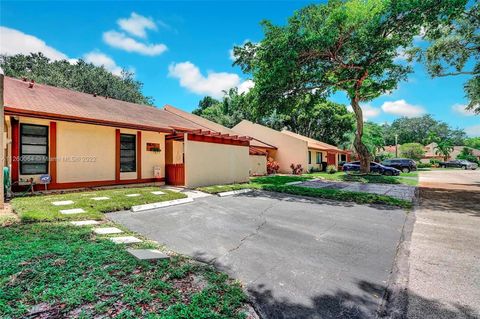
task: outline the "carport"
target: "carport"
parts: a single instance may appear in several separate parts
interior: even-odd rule
[[[190,188],[209,185],[248,182],[250,165],[249,152],[251,138],[247,137],[227,134],[223,134],[206,130],[189,130],[177,128],[175,133],[166,136],[165,158],[166,156],[166,180],[167,184],[172,185],[184,186]]]

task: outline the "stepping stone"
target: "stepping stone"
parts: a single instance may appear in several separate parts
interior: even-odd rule
[[[142,195],[140,194],[128,194],[125,196],[130,197],[137,197]]]
[[[110,238],[111,241],[117,244],[122,244],[139,243],[143,241],[133,236],[126,236],[124,237],[114,237]]]
[[[108,200],[111,198],[107,197],[94,197],[90,199],[97,201]]]
[[[114,234],[123,233],[123,231],[115,227],[105,227],[103,228],[97,228],[93,229],[93,232],[96,234],[103,235],[110,234]]]
[[[152,191],[151,193],[155,195],[164,195],[165,193],[161,191]]]
[[[94,225],[101,224],[97,221],[93,220],[87,220],[83,221],[74,221],[70,222],[72,225],[77,226],[81,226]]]
[[[76,214],[85,213],[85,211],[83,209],[79,208],[73,208],[75,209],[60,210],[60,213],[63,214],[67,215],[72,214]]]
[[[135,257],[140,260],[153,260],[162,259],[160,260],[167,259],[171,258],[167,255],[158,250],[154,249],[127,249],[128,254],[129,253]]]
[[[56,206],[61,206],[74,204],[74,202],[70,200],[65,200],[67,201],[56,201],[51,203]]]

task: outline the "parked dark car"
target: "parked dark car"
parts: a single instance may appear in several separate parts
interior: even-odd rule
[[[474,170],[478,168],[478,165],[475,163],[470,162],[466,160],[449,160],[451,161],[441,162],[440,161],[439,166],[443,168],[455,168],[470,169]]]
[[[417,165],[415,161],[411,159],[403,158],[395,158],[391,159],[387,159],[381,162],[382,165],[395,168],[405,173],[407,173],[411,171],[415,171],[417,169]]]
[[[381,164],[373,162],[370,163],[370,168],[371,172],[389,176],[397,176],[400,174],[400,170],[390,167],[385,166]],[[353,161],[355,162],[345,163],[343,166],[343,171],[345,172],[356,171],[360,171],[360,162],[358,161]]]

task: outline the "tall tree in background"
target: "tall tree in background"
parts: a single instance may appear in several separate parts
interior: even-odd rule
[[[215,99],[209,96],[204,97],[199,103],[197,109],[193,110],[192,113],[203,117],[207,119],[220,124],[229,128],[231,128],[244,119],[252,120],[253,115],[251,105],[252,105],[251,96],[243,93],[239,94],[237,88],[232,88],[227,92],[221,101]]]
[[[264,124],[274,129],[280,130],[285,128],[293,132],[334,145],[339,145],[349,140],[347,134],[353,132],[355,120],[353,114],[347,110],[346,106],[326,100],[314,95],[309,94],[295,102],[293,108],[287,112],[281,113],[276,112],[267,118]]]
[[[455,76],[467,76],[467,80],[464,86],[466,97],[470,100],[467,109],[473,110],[480,115],[480,2],[473,0],[473,4],[466,9],[457,19],[440,24],[428,29],[424,37],[432,43],[425,51],[421,47],[411,51],[415,54],[419,60],[426,62],[427,69],[430,75],[434,77]]]
[[[436,142],[447,139],[451,140],[454,145],[463,145],[466,135],[463,129],[452,129],[447,123],[435,119],[430,115],[429,114],[419,117],[409,118],[403,117],[395,120],[390,124],[384,124],[383,127],[385,134],[385,141],[387,145],[395,145],[395,135],[398,135],[398,144],[411,143],[419,143],[426,145],[432,142]]]
[[[291,109],[291,100],[309,93],[319,94],[328,94],[338,90],[346,93],[356,117],[356,132],[354,145],[360,159],[362,172],[369,172],[370,153],[362,140],[363,134],[363,115],[359,104],[363,101],[369,101],[396,88],[398,83],[406,78],[412,70],[408,65],[394,63],[399,49],[410,47],[415,36],[419,34],[423,26],[428,25],[433,27],[442,19],[448,20],[464,8],[466,0],[393,0],[331,0],[326,4],[309,6],[295,13],[284,27],[276,26],[267,21],[262,22],[265,34],[264,39],[257,44],[249,42],[241,47],[235,47],[236,64],[241,66],[244,72],[252,74],[255,85],[254,90],[258,96],[260,106],[265,110],[275,108]]]
[[[91,94],[96,94],[130,102],[149,105],[153,105],[153,98],[144,96],[141,91],[143,84],[133,78],[133,74],[124,70],[121,76],[114,75],[102,67],[95,66],[82,60],[72,63],[66,60],[52,61],[41,53],[37,53],[28,55],[0,56],[0,65],[7,76],[32,79],[39,83],[70,89]]]

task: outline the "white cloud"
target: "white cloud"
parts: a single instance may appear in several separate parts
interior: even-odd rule
[[[133,35],[142,38],[147,38],[146,30],[152,30],[157,31],[157,26],[152,18],[148,18],[144,16],[138,14],[134,12],[132,12],[129,18],[122,18],[117,21],[118,24],[121,29]]]
[[[380,108],[373,107],[372,105],[368,104],[364,104],[360,105],[362,109],[364,121],[366,121],[370,119],[378,116],[381,112]],[[353,112],[351,105],[348,105],[347,107],[348,111]]]
[[[0,54],[9,55],[37,53],[40,52],[52,60],[58,60],[67,59],[67,56],[63,53],[49,46],[42,40],[34,36],[26,34],[17,30],[5,27],[0,27]]]
[[[169,76],[175,78],[179,79],[181,86],[199,95],[209,95],[216,98],[220,98],[224,95],[223,91],[226,91],[233,87],[237,87],[244,92],[253,86],[253,81],[249,80],[242,82],[239,76],[233,73],[219,72],[220,73],[210,72],[206,76],[202,75],[199,68],[189,61],[180,63],[172,63],[169,67]]]
[[[238,91],[240,94],[245,93],[246,93],[251,90],[254,86],[254,82],[251,80],[247,80],[238,85]]]
[[[407,103],[404,99],[400,99],[402,100],[384,102],[381,108],[385,113],[401,116],[410,117],[416,117],[421,115],[425,113],[425,109],[423,107]]]
[[[474,110],[468,110],[466,109],[467,105],[463,104],[455,104],[451,107],[454,112],[463,116],[472,116],[477,115],[472,111]]]
[[[111,30],[104,33],[103,38],[104,42],[108,44],[113,47],[124,50],[128,52],[134,52],[139,53],[144,55],[153,56],[159,55],[167,50],[167,46],[164,44],[147,44],[139,42],[123,33]]]
[[[103,53],[94,51],[88,53],[84,55],[84,58],[85,62],[91,63],[97,66],[102,66],[113,74],[119,76],[121,75],[122,68],[118,66],[114,60],[110,57]]]
[[[476,125],[468,127],[467,128],[466,126],[465,131],[468,136],[475,137],[480,137],[480,125]]]

